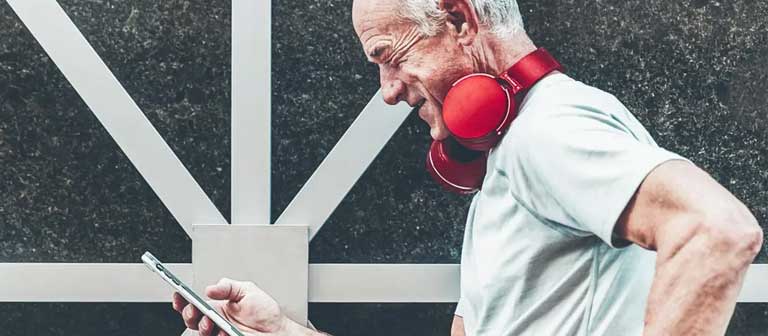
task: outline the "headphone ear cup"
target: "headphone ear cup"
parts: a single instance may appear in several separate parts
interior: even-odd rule
[[[486,164],[487,156],[486,152],[475,151],[462,147],[457,141],[450,137],[442,141],[433,141],[430,147],[428,154],[426,166],[427,170],[433,178],[436,181],[447,190],[455,193],[464,194],[470,194],[480,189],[486,172]]]
[[[511,98],[509,93],[499,82],[495,77],[485,74],[472,74],[459,79],[448,92],[443,103],[442,114],[445,125],[458,142],[470,149],[481,151],[486,151],[492,148],[499,140],[504,127],[513,119],[511,112],[514,108],[514,102]]]

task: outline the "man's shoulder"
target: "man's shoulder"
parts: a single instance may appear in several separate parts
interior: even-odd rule
[[[585,114],[596,113],[611,114],[627,110],[623,103],[612,94],[598,88],[574,79],[564,74],[553,74],[542,81],[541,86],[534,86],[524,100],[520,107],[519,114],[521,123],[533,123],[545,121],[549,118],[566,116],[576,114]]]
[[[559,74],[550,78],[539,87],[535,87],[523,101],[518,115],[499,144],[497,150],[517,156],[542,155],[543,147],[575,147],[589,145],[583,135],[594,134],[595,131],[617,131],[632,136],[645,132],[642,127],[621,101],[608,92],[573,79],[563,74]]]
[[[573,79],[563,74],[556,74],[546,79],[542,86],[533,88],[529,94],[522,102],[517,116],[508,131],[512,138],[518,137],[535,138],[544,134],[551,137],[554,132],[563,132],[575,128],[589,127],[595,123],[600,123],[610,119],[617,120],[627,118],[630,113],[623,103],[612,94],[598,88]]]

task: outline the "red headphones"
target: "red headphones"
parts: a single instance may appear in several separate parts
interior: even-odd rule
[[[442,111],[443,121],[452,135],[442,141],[433,141],[428,154],[427,169],[436,181],[450,191],[466,195],[480,189],[486,170],[487,152],[496,145],[518,113],[517,107],[531,87],[545,76],[555,70],[562,71],[562,67],[544,48],[540,48],[521,59],[509,69],[496,77],[482,73],[471,74],[461,78],[454,83],[444,99]]]

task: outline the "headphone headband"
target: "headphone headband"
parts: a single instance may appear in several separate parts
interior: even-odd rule
[[[506,71],[498,76],[509,86],[513,96],[519,92],[529,89],[537,82],[546,75],[555,70],[563,71],[562,65],[554,59],[554,58],[545,48],[540,48],[525,56]]]

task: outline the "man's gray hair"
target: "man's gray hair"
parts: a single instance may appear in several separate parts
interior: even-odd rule
[[[516,0],[471,0],[479,19],[481,25],[485,25],[493,33],[500,37],[511,37],[517,34],[525,31],[522,17]],[[429,36],[433,36],[442,31],[447,15],[445,12],[438,7],[439,0],[400,0],[401,4],[398,15],[402,18],[410,21],[416,24],[423,33]]]

